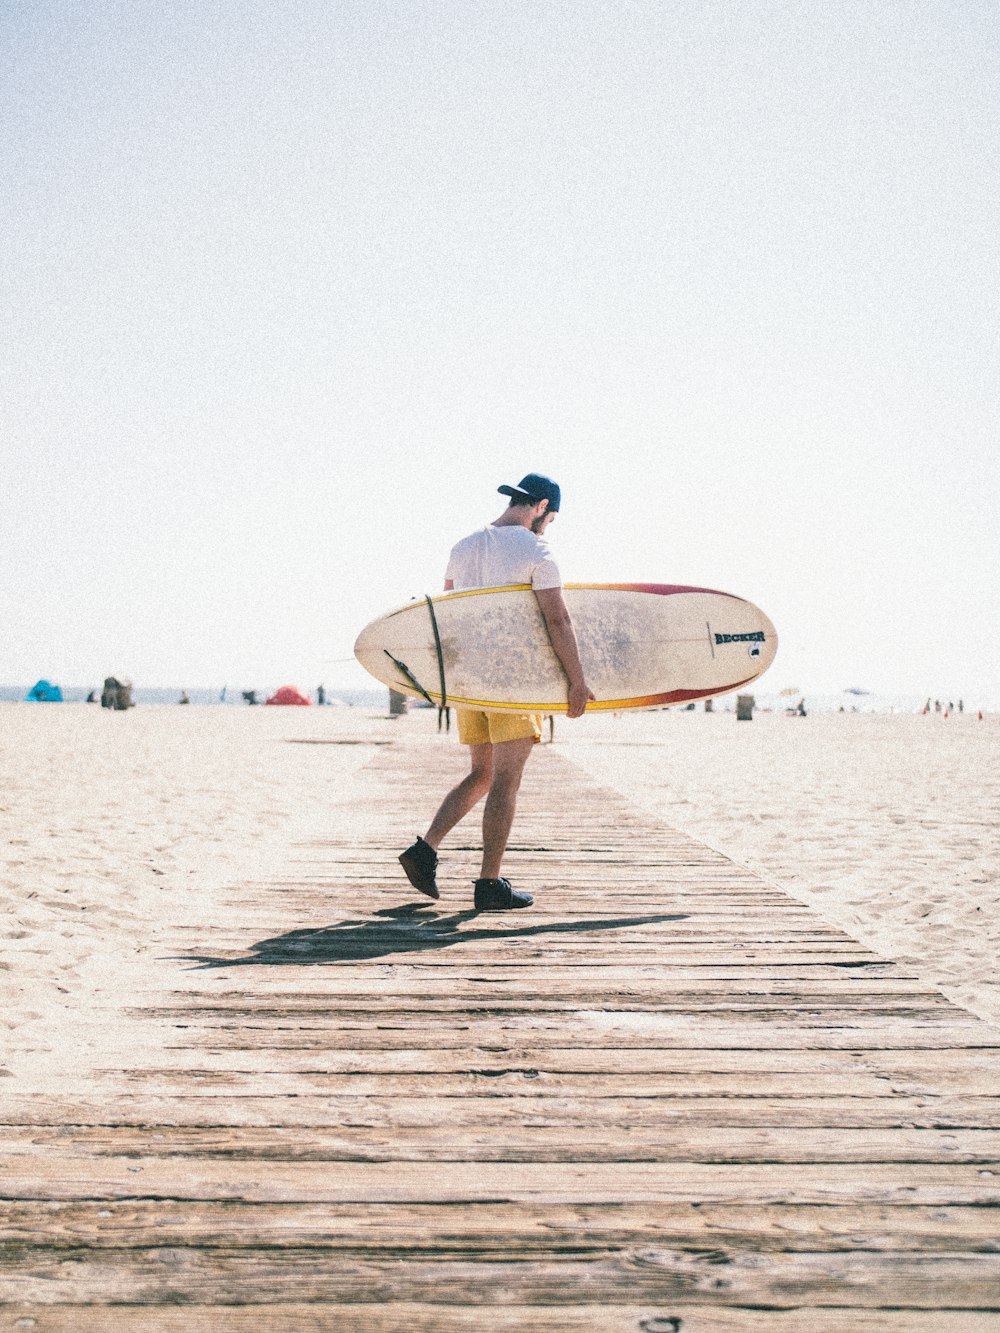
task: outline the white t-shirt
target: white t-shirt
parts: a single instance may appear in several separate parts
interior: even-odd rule
[[[529,584],[536,590],[560,587],[562,582],[559,570],[545,541],[522,525],[489,525],[470,534],[453,547],[446,571],[446,579],[451,580],[456,590],[505,586],[515,584]]]

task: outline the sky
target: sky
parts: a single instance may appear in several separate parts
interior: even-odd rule
[[[440,587],[450,545],[501,512],[497,486],[541,470],[563,486],[563,509],[548,533],[566,581],[670,581],[724,589],[758,603],[777,626],[781,647],[767,682],[817,692],[854,686],[1000,707],[998,428],[1000,424],[1000,9],[971,1],[635,0],[399,0],[188,0],[7,0],[0,20],[0,683],[90,685],[117,671],[146,686],[364,685],[351,651],[359,629],[381,612]]]

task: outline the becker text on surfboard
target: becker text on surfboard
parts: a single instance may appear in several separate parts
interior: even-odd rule
[[[716,645],[729,644],[727,643],[757,642],[762,643],[766,640],[764,631],[756,631],[747,633],[727,634],[715,633],[714,637]]]

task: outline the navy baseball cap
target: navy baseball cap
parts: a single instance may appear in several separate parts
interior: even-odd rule
[[[499,493],[512,497],[525,497],[536,502],[544,499],[548,500],[548,512],[559,512],[560,504],[560,487],[551,479],[539,474],[527,474],[516,487],[503,485],[498,488]]]

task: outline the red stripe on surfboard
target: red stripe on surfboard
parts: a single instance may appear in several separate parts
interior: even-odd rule
[[[601,699],[588,704],[588,711],[611,711],[674,705],[729,693],[759,678],[756,674],[742,680],[711,689],[676,690],[647,696],[634,696],[612,699]],[[565,713],[568,707],[567,703],[550,701],[523,701],[512,703],[449,696],[449,702],[455,706],[515,713]],[[440,700],[440,693],[429,688],[428,692],[432,698]],[[413,689],[408,686],[402,691],[414,695]]]
[[[615,701],[631,707],[648,707],[660,705],[666,706],[726,694],[759,678],[757,674],[739,681],[711,690],[677,690],[651,696],[632,697],[627,700]],[[607,708],[609,700],[601,705]]]
[[[650,583],[568,583],[563,586],[567,589],[586,590],[616,590],[641,592],[659,595],[668,595],[692,593],[697,594],[709,594],[743,602],[746,600],[734,594],[715,589],[683,585],[669,585]]]

